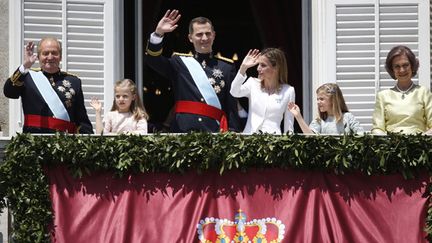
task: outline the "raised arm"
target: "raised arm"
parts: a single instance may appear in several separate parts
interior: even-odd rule
[[[260,54],[259,50],[255,49],[251,49],[243,60],[238,72],[233,81],[231,85],[230,92],[232,96],[237,97],[244,97],[249,95],[250,91],[246,84],[243,84],[247,77],[246,74],[247,69],[253,66],[257,65],[257,60]]]
[[[288,105],[288,109],[293,115],[297,121],[303,133],[308,134],[313,134],[313,132],[305,121],[301,114],[301,111],[299,107],[295,103],[291,102]]]
[[[96,117],[96,132],[97,134],[101,134],[103,130],[102,118],[101,114],[102,106],[98,99],[96,97],[92,97],[91,102],[90,100],[90,105],[92,106],[95,111]]]
[[[22,65],[14,72],[10,78],[8,78],[4,85],[4,95],[9,98],[11,98],[18,99],[21,94],[23,88],[24,80],[23,78],[25,74],[27,74],[29,68],[34,64],[37,59],[37,55],[34,52],[34,48],[35,46],[33,42],[29,42],[24,48],[24,61]]]
[[[173,69],[170,63],[169,59],[162,56],[163,46],[163,34],[174,31],[178,27],[177,23],[181,16],[178,10],[168,10],[159,22],[154,32],[151,34],[146,47],[146,56],[145,61],[147,65],[164,77],[170,81],[174,80],[174,76],[177,75],[177,71]]]

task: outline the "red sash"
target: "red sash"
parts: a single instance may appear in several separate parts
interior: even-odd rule
[[[175,105],[175,113],[186,113],[205,116],[209,117],[216,120],[220,122],[220,128],[221,132],[225,132],[228,131],[228,124],[226,115],[224,111],[215,107],[206,104],[201,102],[189,101],[177,101]]]
[[[42,128],[46,128],[54,130],[72,133],[76,133],[76,128],[75,124],[67,121],[51,117],[36,115],[25,115],[25,119],[24,126]]]

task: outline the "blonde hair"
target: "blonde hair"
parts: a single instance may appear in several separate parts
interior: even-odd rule
[[[279,89],[282,84],[288,84],[288,72],[287,63],[284,52],[281,49],[277,48],[264,48],[266,49],[262,50],[261,55],[266,57],[272,66],[273,67],[277,69],[278,75],[278,82],[276,88]],[[263,88],[264,83],[261,83],[261,84]]]
[[[135,120],[137,121],[143,119],[149,120],[149,116],[144,107],[140,97],[137,91],[137,88],[134,82],[130,79],[124,79],[116,82],[114,87],[114,91],[118,88],[127,88],[135,97],[135,98],[132,102],[129,108],[129,110],[133,115]],[[117,111],[118,109],[115,99],[114,98],[111,110],[112,111]]]
[[[344,113],[349,112],[349,111],[345,102],[342,92],[337,84],[333,83],[328,83],[321,85],[316,91],[316,95],[322,94],[326,94],[324,95],[329,96],[329,99],[331,103],[331,107],[333,115],[335,116],[336,122],[339,122],[342,118]],[[327,112],[320,112],[318,108],[318,115],[317,119],[318,121],[322,120],[326,120],[328,116]]]

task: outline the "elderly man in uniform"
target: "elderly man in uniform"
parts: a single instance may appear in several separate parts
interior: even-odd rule
[[[23,132],[34,133],[53,133],[57,131],[73,133],[93,133],[93,129],[87,114],[84,104],[84,99],[80,78],[60,70],[60,63],[62,56],[62,50],[60,42],[57,39],[48,37],[41,40],[37,50],[37,55],[33,53],[34,43],[30,42],[25,46],[23,63],[6,82],[4,86],[4,93],[6,97],[14,99],[21,97],[24,114],[24,121]],[[31,68],[37,58],[41,68],[36,70]]]
[[[167,78],[172,81],[176,104],[174,108],[175,116],[171,125],[171,131],[176,132],[202,131],[207,132],[216,132],[229,130],[236,131],[240,130],[240,126],[237,108],[237,100],[231,96],[229,92],[232,80],[235,76],[236,71],[232,60],[219,56],[213,55],[212,45],[215,38],[215,32],[212,24],[210,20],[203,17],[199,17],[192,19],[189,25],[189,40],[194,46],[194,50],[193,54],[186,54],[174,53],[171,58],[167,58],[161,55],[163,46],[163,37],[165,33],[171,32],[177,28],[177,23],[181,16],[178,10],[168,10],[158,24],[155,30],[150,36],[146,51],[147,55],[147,62],[150,67]]]

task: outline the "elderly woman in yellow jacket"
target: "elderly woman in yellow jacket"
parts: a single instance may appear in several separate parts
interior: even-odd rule
[[[395,86],[390,89],[381,91],[377,94],[374,113],[373,114],[373,124],[372,133],[377,134],[385,134],[388,132],[399,132],[407,134],[424,133],[432,133],[432,96],[429,90],[413,83],[412,78],[416,75],[419,65],[418,60],[410,49],[405,46],[395,46],[388,54],[386,60],[385,67],[387,71],[393,79],[397,80]]]

